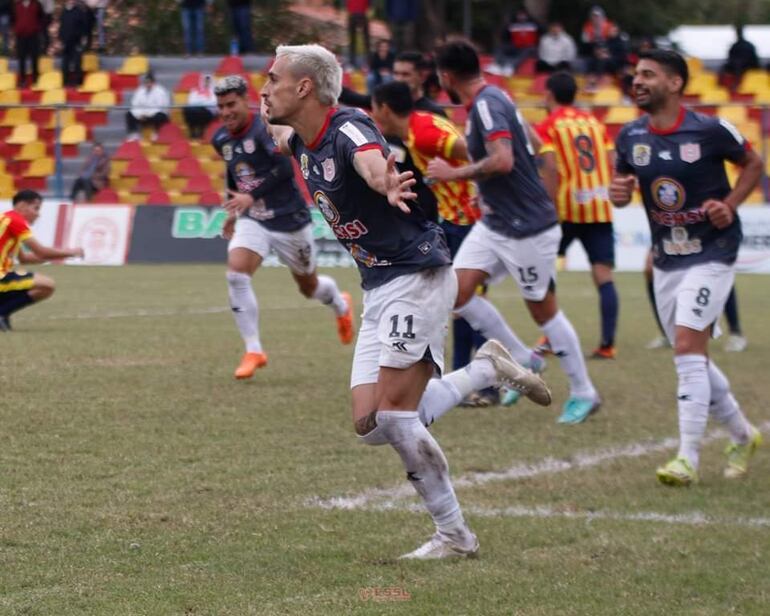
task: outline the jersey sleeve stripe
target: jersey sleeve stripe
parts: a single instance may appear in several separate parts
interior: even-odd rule
[[[375,143],[368,143],[354,149],[354,154],[357,153],[370,150],[378,150],[384,153],[384,149],[381,144]]]
[[[512,135],[511,135],[510,131],[504,130],[500,130],[502,131],[497,131],[490,134],[484,139],[489,142],[494,141],[500,139],[512,139]]]

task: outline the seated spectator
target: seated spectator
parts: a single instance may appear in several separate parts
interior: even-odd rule
[[[110,166],[110,159],[103,145],[99,142],[93,142],[91,152],[84,162],[82,169],[72,188],[70,199],[75,202],[86,202],[90,200],[96,192],[108,186],[109,182]]]
[[[369,72],[367,76],[367,89],[370,94],[377,86],[392,80],[393,65],[395,60],[395,54],[390,47],[390,43],[387,39],[382,39],[377,42],[375,52],[370,55],[369,60]]]
[[[588,20],[584,24],[582,29],[581,40],[584,55],[587,57],[587,67],[588,79],[587,86],[589,90],[594,89],[602,76],[608,74],[614,74],[615,70],[611,51],[608,45],[608,41],[615,26],[613,22],[607,19],[604,10],[596,4],[590,11]]]
[[[516,10],[515,19],[507,25],[503,33],[503,41],[500,51],[499,64],[516,66],[526,59],[535,56],[537,52],[538,36],[539,28],[524,8]]]
[[[577,55],[576,45],[574,39],[564,31],[562,24],[558,22],[551,22],[548,27],[546,34],[540,39],[536,69],[539,72],[553,72],[559,70],[570,71]]]
[[[720,78],[721,82],[732,90],[735,90],[739,84],[743,75],[747,70],[759,68],[759,61],[755,46],[743,37],[743,27],[739,25],[735,26],[737,41],[729,48],[728,57],[720,72]]]
[[[88,31],[88,19],[84,9],[74,0],[66,0],[60,16],[58,36],[62,48],[61,55],[61,65],[62,79],[65,86],[77,86],[81,84],[83,79],[81,63],[84,44]]]
[[[131,108],[126,114],[127,140],[138,140],[140,127],[147,125],[152,125],[155,131],[153,139],[157,138],[157,132],[163,124],[170,122],[168,113],[170,102],[170,95],[166,88],[155,82],[154,75],[150,70],[144,77],[144,83],[134,93],[131,100]]]
[[[190,137],[194,139],[200,139],[203,135],[210,122],[217,116],[217,100],[213,88],[213,79],[211,75],[207,74],[201,76],[199,85],[191,89],[188,95],[187,104],[183,110],[184,118],[189,130]]]

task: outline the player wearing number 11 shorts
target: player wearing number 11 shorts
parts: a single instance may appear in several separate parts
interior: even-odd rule
[[[735,211],[758,183],[763,163],[740,133],[726,120],[689,111],[681,106],[681,96],[688,81],[688,65],[677,52],[657,49],[641,55],[635,70],[633,92],[637,105],[648,114],[624,126],[616,141],[616,173],[610,185],[610,198],[616,206],[627,205],[638,180],[652,235],[654,293],[661,325],[673,346],[678,380],[678,409],[680,444],[677,457],[657,470],[658,480],[667,485],[684,486],[697,482],[699,451],[709,415],[724,424],[731,436],[725,477],[742,477],[747,471],[749,459],[762,440],[759,431],[747,421],[731,392],[729,381],[708,356],[708,341],[715,329],[734,281],[737,253],[742,236],[741,223]],[[725,159],[743,168],[735,184],[731,189],[725,172]]]

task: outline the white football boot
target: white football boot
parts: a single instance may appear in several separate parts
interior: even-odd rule
[[[538,405],[547,406],[551,404],[552,398],[549,388],[541,378],[514,360],[506,348],[496,340],[490,339],[479,348],[473,360],[487,358],[495,368],[497,375],[498,386],[503,386],[520,392]]]

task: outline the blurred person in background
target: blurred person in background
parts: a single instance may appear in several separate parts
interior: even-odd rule
[[[230,11],[231,21],[233,33],[237,39],[239,54],[243,55],[254,51],[254,43],[251,28],[251,0],[228,0]]]
[[[194,139],[200,139],[211,122],[217,115],[217,101],[213,85],[213,77],[209,74],[201,76],[198,86],[192,88],[188,94],[187,104],[183,110],[184,118],[189,130],[190,137]]]
[[[13,0],[0,0],[0,35],[2,38],[2,45],[0,48],[0,52],[4,56],[8,56],[9,52],[10,44],[11,27],[13,19]]]
[[[206,8],[212,4],[213,0],[178,0],[180,7],[184,41],[186,56],[196,55],[199,56],[203,54],[205,47],[205,14]]]
[[[139,140],[139,128],[146,125],[151,125],[155,131],[153,139],[157,137],[157,131],[169,121],[170,96],[168,90],[163,86],[155,82],[154,74],[150,70],[144,77],[144,82],[134,93],[131,100],[131,108],[126,114],[127,140]]]
[[[65,86],[79,86],[82,82],[82,54],[84,42],[88,31],[88,18],[84,8],[74,0],[66,0],[60,15],[58,37],[62,47],[61,56],[61,65],[62,79]]]
[[[574,40],[564,29],[560,22],[550,22],[546,33],[541,37],[538,49],[538,60],[536,66],[537,72],[552,72],[558,70],[570,70],[577,56],[577,48]]]
[[[18,61],[18,82],[17,87],[22,88],[27,85],[27,63],[31,62],[31,73],[32,83],[36,82],[38,77],[38,60],[40,53],[41,36],[44,28],[44,12],[42,6],[38,0],[16,0],[14,4],[14,32],[16,39],[16,50]]]
[[[357,51],[362,41],[363,49],[367,51],[370,49],[370,40],[368,16],[369,6],[369,0],[346,0],[346,8],[348,15],[347,28],[348,26],[348,47],[349,63],[352,68],[359,68]]]
[[[84,162],[79,176],[75,181],[71,192],[70,199],[75,202],[85,202],[90,201],[94,194],[100,190],[108,186],[109,182],[110,166],[110,158],[101,142],[93,141],[91,152]]]

